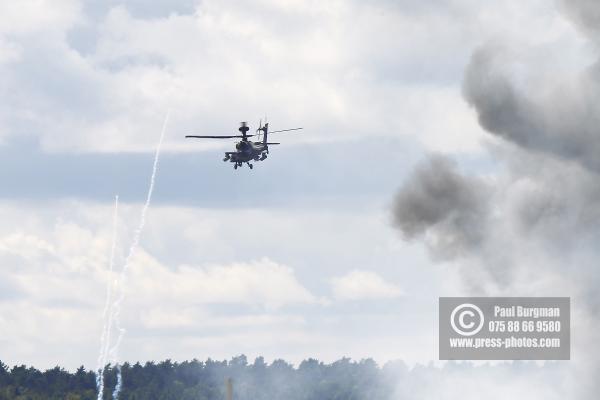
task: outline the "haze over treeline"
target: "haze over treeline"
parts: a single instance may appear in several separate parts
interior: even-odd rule
[[[238,356],[229,361],[216,361],[209,359],[204,362],[195,360],[175,363],[168,360],[158,363],[151,362],[122,365],[124,384],[120,399],[225,399],[224,381],[228,378],[233,378],[236,399],[268,399],[279,398],[294,399],[359,398],[381,399],[388,398],[395,385],[391,365],[381,370],[371,359],[355,362],[345,358],[328,365],[313,359],[305,360],[296,368],[282,360],[277,360],[268,365],[261,356],[249,365],[246,356]],[[10,369],[4,364],[0,366],[0,399],[96,399],[96,374],[81,367],[72,373],[58,367],[43,372],[33,367],[17,366]],[[103,398],[111,400],[116,381],[116,369],[109,367],[105,370],[106,388]]]
[[[225,399],[225,379],[233,378],[235,400],[265,400],[269,399],[306,400],[411,399],[425,389],[442,376],[449,378],[470,369],[471,376],[479,382],[485,382],[490,375],[514,374],[513,367],[518,364],[517,370],[527,370],[533,376],[543,368],[532,363],[510,363],[494,366],[486,365],[477,367],[467,363],[450,363],[441,368],[432,365],[409,368],[403,361],[389,362],[380,367],[371,359],[356,361],[346,358],[327,364],[315,359],[308,359],[295,366],[283,360],[276,360],[268,365],[261,356],[249,363],[246,356],[242,355],[227,361],[217,361],[209,359],[205,361],[192,360],[179,363],[170,361],[124,364],[122,369],[124,385],[119,398],[125,400],[143,399],[148,400],[218,400]],[[0,400],[59,400],[95,400],[97,396],[95,380],[97,375],[81,366],[74,373],[58,367],[44,371],[22,365],[10,368],[0,361]],[[105,370],[106,388],[103,399],[113,399],[111,394],[116,382],[116,370],[110,366]],[[545,374],[560,371],[550,364],[544,367]],[[465,391],[465,398],[470,399],[469,392]]]

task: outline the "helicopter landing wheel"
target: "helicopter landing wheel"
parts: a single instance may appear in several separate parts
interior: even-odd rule
[[[234,164],[234,169],[237,169],[238,168],[238,164],[236,164],[238,163]]]
[[[252,164],[248,164],[250,169],[253,169],[253,165]]]

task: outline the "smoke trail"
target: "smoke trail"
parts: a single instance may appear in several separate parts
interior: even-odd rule
[[[139,225],[134,234],[132,242],[119,277],[119,284],[118,288],[119,296],[114,302],[111,307],[111,315],[110,320],[114,321],[116,329],[119,333],[115,344],[110,350],[111,363],[115,362],[117,373],[117,382],[113,394],[113,399],[117,400],[122,386],[122,380],[121,367],[118,363],[118,351],[126,331],[120,324],[120,316],[121,306],[125,296],[125,290],[127,274],[132,256],[133,256],[139,244],[141,234],[145,225],[147,211],[150,205],[154,188],[161,148],[170,114],[170,109],[166,116],[163,124],[159,141],[156,150],[152,172],[146,200],[141,212]]]
[[[112,285],[113,287],[112,273],[114,269],[114,262],[116,249],[117,239],[118,209],[118,202],[119,198],[116,194],[113,217],[112,238],[112,242],[109,263],[109,271],[106,289],[106,297],[103,315],[103,325],[100,342],[100,350],[98,358],[97,367],[96,384],[98,392],[97,400],[102,400],[104,389],[104,369],[106,365],[108,348],[110,341],[111,324],[112,320],[109,315],[109,309],[112,297]]]

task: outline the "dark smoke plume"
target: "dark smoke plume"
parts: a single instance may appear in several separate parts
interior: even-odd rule
[[[477,178],[461,175],[452,162],[438,157],[425,161],[405,182],[396,197],[393,208],[393,222],[407,239],[422,238],[434,256],[465,256],[457,271],[468,285],[477,285],[490,295],[501,293],[511,296],[539,295],[572,297],[573,362],[564,365],[564,374],[578,384],[569,389],[571,399],[596,399],[600,390],[595,374],[600,368],[596,333],[600,327],[600,246],[600,97],[600,60],[590,65],[582,65],[579,71],[560,69],[523,45],[495,42],[484,45],[475,51],[465,73],[463,90],[465,99],[475,110],[481,126],[495,138],[491,156],[501,161],[506,168],[498,173],[494,180],[486,183]],[[595,0],[570,0],[562,5],[567,15],[598,49],[600,42],[600,2]],[[556,56],[559,60],[563,49],[556,48]]]
[[[393,221],[407,239],[417,238],[424,235],[428,237],[428,244],[438,258],[451,258],[469,252],[480,246],[486,229],[488,189],[479,179],[462,176],[453,161],[441,155],[432,155],[429,159],[420,164],[396,196],[393,206]]]

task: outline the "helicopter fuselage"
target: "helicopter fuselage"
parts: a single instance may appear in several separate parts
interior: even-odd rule
[[[251,161],[262,161],[267,158],[268,150],[268,145],[262,142],[254,142],[245,140],[236,143],[236,151],[232,152],[226,152],[223,161],[227,162],[227,161],[241,165],[241,163],[248,163]]]

